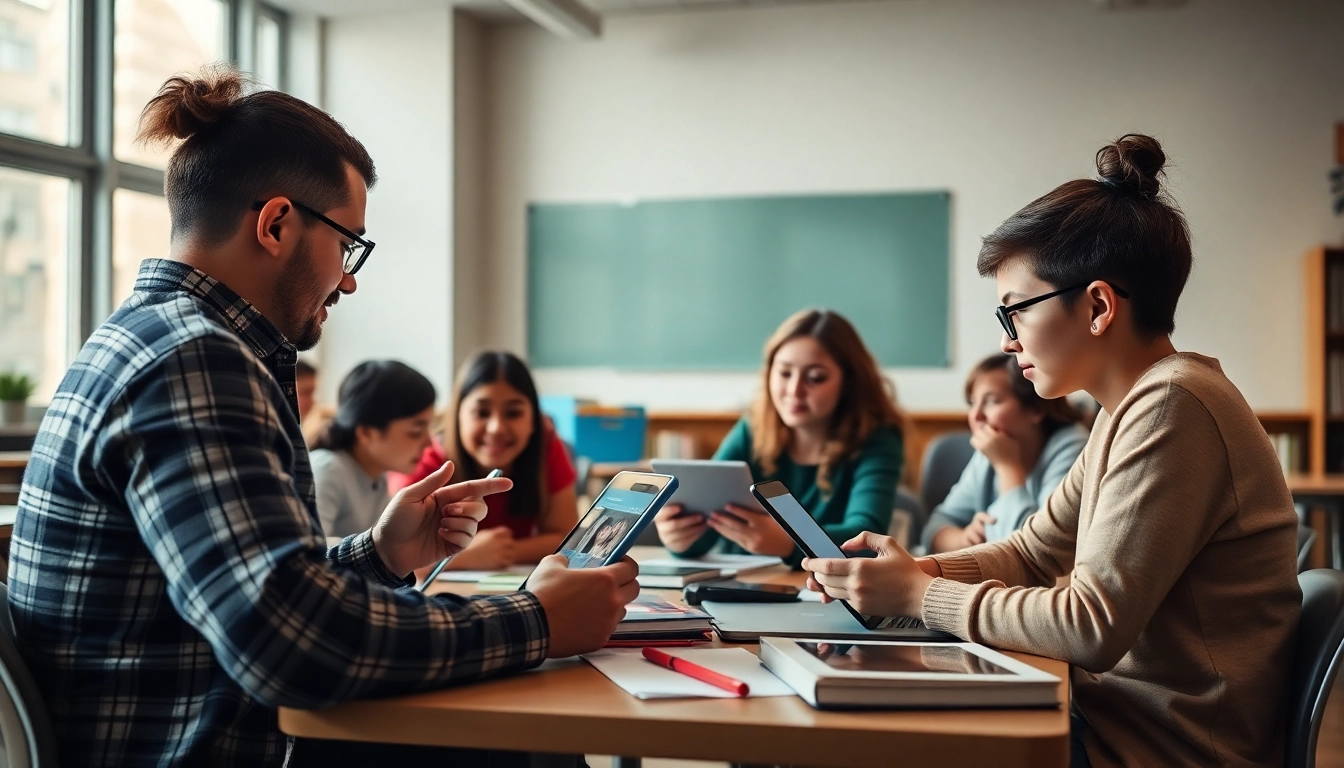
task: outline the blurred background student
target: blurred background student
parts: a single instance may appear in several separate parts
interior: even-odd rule
[[[968,419],[975,454],[945,499],[933,512],[923,531],[922,542],[929,553],[946,552],[1006,538],[1051,495],[1080,455],[1089,437],[1080,413],[1064,398],[1046,400],[1039,396],[1012,355],[996,354],[981,361],[968,376],[964,393],[970,408]]]
[[[301,429],[307,445],[311,447],[315,446],[321,435],[335,415],[335,410],[328,405],[316,403],[316,395],[318,384],[318,368],[306,361],[300,358],[296,363],[296,396]]]
[[[323,432],[310,456],[316,486],[318,511],[325,535],[342,537],[367,530],[375,523],[390,500],[386,472],[412,470],[428,445],[436,392],[429,379],[405,364],[394,361],[369,361],[356,366],[341,383],[336,414]],[[459,471],[453,475],[458,481],[466,479]]]
[[[903,462],[902,415],[896,403],[893,386],[881,375],[878,365],[852,325],[843,316],[825,309],[808,309],[787,318],[765,345],[761,390],[747,417],[738,423],[720,445],[714,459],[748,461],[754,481],[781,480],[835,542],[841,543],[864,531],[888,531]],[[730,505],[728,509],[684,515],[679,504],[665,507],[655,518],[659,536],[669,550],[690,558],[713,551],[780,556],[795,565],[802,559],[789,535],[769,515]]]
[[[434,443],[425,449],[417,467],[408,478],[394,478],[394,484],[414,482],[438,468],[447,458],[456,462],[456,480],[479,479],[497,467],[515,483],[512,491],[487,497],[488,514],[469,547],[450,562],[449,569],[479,570],[502,569],[517,563],[534,563],[557,550],[565,535],[577,524],[576,472],[565,446],[541,412],[536,386],[524,361],[505,351],[484,351],[465,361],[456,383],[453,403],[443,417]]]

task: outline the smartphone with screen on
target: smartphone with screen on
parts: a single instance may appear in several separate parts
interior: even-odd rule
[[[556,552],[569,558],[569,568],[592,568],[612,564],[624,557],[637,538],[676,491],[679,482],[674,476],[640,472],[619,472],[608,484],[562,542]]]
[[[751,492],[768,512],[784,529],[809,558],[845,558],[849,557],[829,536],[780,481],[771,481],[751,486]],[[888,619],[886,617],[865,615],[853,608],[847,601],[838,600],[866,629],[876,629]]]

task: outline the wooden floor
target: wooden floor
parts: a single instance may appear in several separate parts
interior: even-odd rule
[[[1344,675],[1341,675],[1330,697],[1320,734],[1317,755],[1317,768],[1344,768]],[[643,768],[726,768],[726,763],[651,759],[643,761]],[[589,755],[587,760],[591,768],[610,768],[611,761],[610,757]]]

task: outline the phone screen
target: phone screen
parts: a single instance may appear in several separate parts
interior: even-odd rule
[[[627,487],[618,487],[615,480],[603,492],[561,545],[558,552],[569,558],[569,568],[584,568],[599,567],[612,561],[622,542],[630,536],[643,516],[664,496],[662,492],[669,478],[641,475],[639,481],[629,483]]]
[[[808,557],[815,558],[848,558],[847,554],[840,548],[792,495],[783,484],[776,480],[751,486],[752,491],[772,515],[777,519]],[[840,600],[841,604],[867,629],[872,629],[883,622],[883,617],[868,616],[857,611],[846,601]]]
[[[781,482],[768,482],[753,486],[755,492],[765,497],[768,501],[768,506],[774,510],[783,526],[794,538],[807,555],[814,558],[846,558],[847,556],[793,496]]]

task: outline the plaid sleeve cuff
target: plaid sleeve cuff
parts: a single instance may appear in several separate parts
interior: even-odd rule
[[[391,573],[384,563],[374,547],[371,530],[346,537],[328,550],[328,558],[334,565],[352,570],[366,579],[393,588],[412,586],[416,583],[414,574],[399,576]]]
[[[484,619],[498,618],[504,620],[495,626],[503,626],[508,636],[503,643],[494,642],[489,645],[497,651],[487,657],[483,672],[497,672],[516,667],[529,668],[538,665],[548,657],[550,643],[549,627],[544,608],[538,598],[530,592],[518,592],[511,594],[470,598],[471,605]]]

